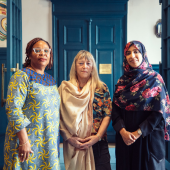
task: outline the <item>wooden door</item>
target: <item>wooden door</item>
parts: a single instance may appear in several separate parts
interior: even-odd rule
[[[63,19],[59,20],[58,24],[59,32],[58,30],[59,43],[59,47],[58,52],[59,56],[58,61],[59,59],[58,81],[59,86],[63,80],[69,80],[69,76],[70,70],[73,60],[77,53],[81,50],[87,50],[91,52],[95,59],[99,71],[99,65],[104,64],[109,64],[111,67],[111,72],[104,74],[99,74],[101,80],[106,83],[109,88],[111,97],[113,97],[114,87],[118,79],[122,74],[122,52],[121,54],[122,49],[121,24],[121,20],[103,18],[99,19],[92,18],[91,20],[70,18],[72,19]],[[111,122],[107,130],[109,142],[115,142],[115,132],[112,127]]]
[[[99,76],[102,81],[107,84],[108,87],[110,92],[111,97],[112,99],[113,95],[117,81],[122,74],[122,36],[121,38],[122,31],[122,27],[121,20],[119,19],[106,19],[108,18],[96,19],[94,18],[91,23],[91,31],[92,29],[91,35],[92,39],[91,44],[92,54],[94,55],[96,62],[97,67],[99,71]],[[111,142],[115,142],[115,131],[114,131],[112,126],[112,122],[111,122],[107,130],[108,141]]]
[[[59,85],[64,80],[69,80],[69,74],[73,60],[77,53],[81,50],[87,50],[87,22],[84,20],[73,20],[75,19],[66,20],[62,19],[64,20],[59,20]]]

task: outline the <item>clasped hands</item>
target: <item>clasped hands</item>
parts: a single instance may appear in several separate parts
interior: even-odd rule
[[[140,136],[137,131],[131,132],[125,130],[127,129],[123,128],[120,130],[120,133],[125,144],[129,146],[130,145],[134,143]]]
[[[68,139],[68,143],[75,147],[76,148],[83,150],[83,149],[87,149],[91,146],[98,142],[99,139],[97,135],[93,135],[93,136],[88,137],[84,139],[77,137],[72,137]]]

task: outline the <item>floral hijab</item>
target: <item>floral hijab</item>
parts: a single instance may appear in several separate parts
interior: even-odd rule
[[[153,70],[151,65],[148,60],[147,55],[147,53],[144,46],[141,42],[137,41],[132,41],[126,44],[124,51],[124,62],[123,60],[124,73],[119,79],[116,85],[116,89],[113,98],[113,102],[118,106],[123,109],[130,111],[156,111],[162,113],[166,123],[165,124],[165,139],[169,141],[170,127],[170,102],[168,93],[163,80],[160,74],[159,74]],[[137,48],[142,55],[143,59],[141,65],[136,68],[132,68],[128,63],[126,59],[126,54],[127,50],[133,45]]]

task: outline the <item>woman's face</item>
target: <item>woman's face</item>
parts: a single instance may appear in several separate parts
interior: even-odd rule
[[[79,81],[81,79],[87,79],[87,81],[90,77],[92,70],[93,70],[92,61],[88,60],[84,57],[85,58],[80,59],[80,57],[76,62],[76,70]]]
[[[42,41],[38,41],[38,42],[34,44],[31,55],[29,58],[30,60],[31,58],[31,65],[35,67],[34,68],[40,67],[44,67],[44,68],[49,64],[50,58],[50,52],[49,47],[46,42]]]
[[[143,57],[142,59],[142,54],[140,53],[138,49],[134,48],[136,47],[132,45],[128,50],[126,53],[126,59],[128,63],[131,67],[136,68],[142,63]]]

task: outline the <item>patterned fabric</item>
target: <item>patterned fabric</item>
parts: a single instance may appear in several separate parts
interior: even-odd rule
[[[102,89],[96,88],[94,96],[93,105],[93,123],[92,134],[96,135],[98,131],[102,122],[103,118],[106,116],[111,116],[112,104],[109,91],[109,90],[105,83]],[[105,133],[102,138],[102,140],[106,140],[107,134]]]
[[[8,118],[9,122],[6,131],[5,141],[4,148],[4,165],[3,170],[34,170],[39,170],[37,169],[45,170],[49,169],[54,170],[60,170],[59,161],[59,114],[60,98],[57,87],[54,80],[51,76],[47,74],[41,75],[27,68],[22,70],[18,70],[11,78],[8,88],[6,107],[6,111]],[[34,153],[30,155],[28,160],[23,162],[19,162],[18,153],[19,140],[16,134],[18,132],[25,127],[26,129],[31,147]]]
[[[142,63],[141,64],[138,68],[131,68],[126,59],[126,57],[124,57],[123,68],[124,66],[124,75],[120,77],[116,86],[116,89],[114,94],[113,101],[116,105],[123,109],[127,110],[140,111],[144,110],[145,111],[156,111],[162,113],[166,123],[165,134],[165,140],[169,140],[170,118],[169,114],[170,112],[170,102],[168,93],[166,89],[165,84],[160,74],[159,74],[153,70],[151,64],[149,64],[146,51],[144,46],[141,42],[135,41],[133,41],[128,43],[125,47],[124,51],[124,55],[126,55],[126,51],[133,45],[139,50],[142,55],[143,59]]]
[[[39,74],[36,72],[28,68],[24,68],[22,69],[28,76],[29,82],[33,81],[37,83],[41,84],[45,86],[52,86],[56,84],[56,83],[52,76],[45,72],[43,75]]]

